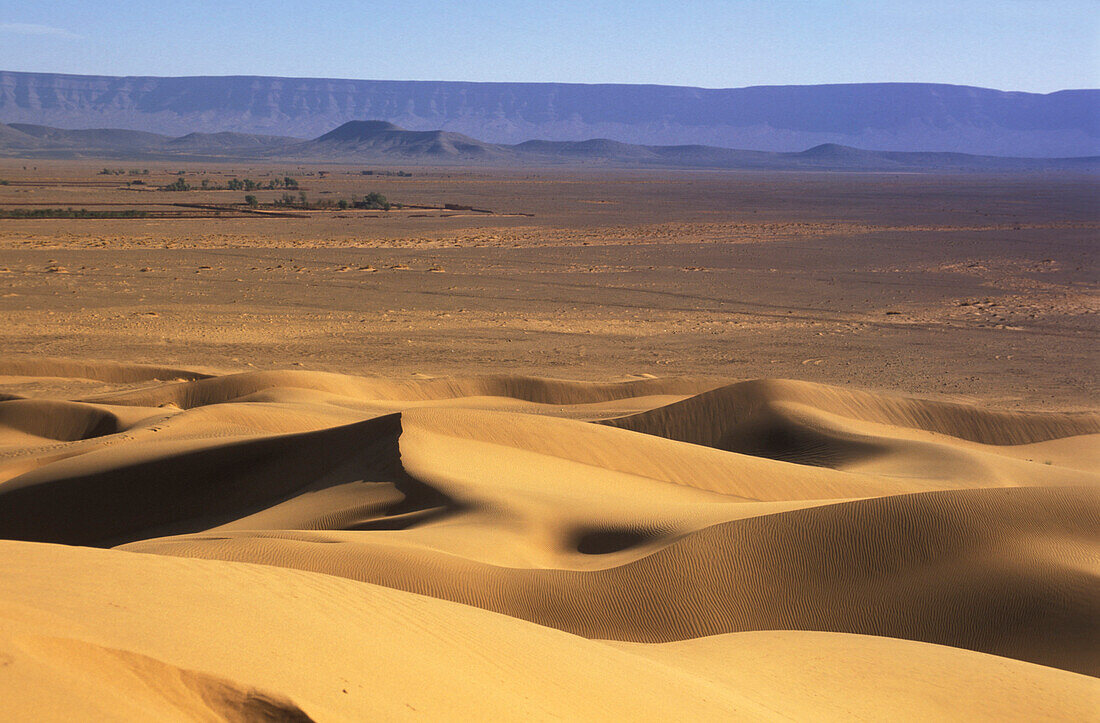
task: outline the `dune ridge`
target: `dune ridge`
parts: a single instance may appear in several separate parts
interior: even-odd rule
[[[0,595],[0,657],[19,673],[0,686],[27,686],[31,696],[0,695],[9,715],[43,706],[58,718],[82,703],[96,681],[126,703],[121,718],[153,714],[238,718],[345,719],[369,714],[399,717],[446,705],[454,715],[610,717],[664,713],[701,718],[884,715],[900,706],[920,719],[966,710],[974,717],[1078,717],[1100,698],[1097,620],[1100,414],[1005,411],[786,380],[633,379],[599,384],[513,376],[395,380],[301,371],[225,373],[56,362],[0,364],[0,376],[93,378],[114,386],[80,398],[11,398],[0,401],[0,540],[0,565],[8,585]],[[326,680],[355,680],[368,665],[382,680],[375,694],[340,693],[296,661],[264,662],[264,645],[282,643],[317,651],[341,636],[340,653],[317,663]],[[885,689],[864,699],[858,675],[841,681],[823,657],[887,680]],[[366,639],[389,639],[409,668],[386,667]],[[186,632],[232,611],[210,641],[197,642]],[[570,699],[534,682],[540,675],[589,692]],[[437,691],[416,690],[416,678],[441,675]],[[298,619],[301,630],[284,630],[278,619]],[[442,668],[465,659],[462,675]]]

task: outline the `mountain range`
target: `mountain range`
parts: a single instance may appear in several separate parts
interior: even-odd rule
[[[410,131],[385,121],[351,121],[314,139],[235,133],[192,133],[178,137],[121,129],[68,130],[29,124],[0,125],[0,156],[31,158],[84,158],[169,160],[277,160],[414,165],[577,166],[702,168],[752,170],[930,171],[967,171],[1000,172],[1061,170],[1100,172],[1100,157],[1054,158],[1012,158],[953,153],[870,151],[833,144],[823,144],[801,152],[750,151],[698,145],[660,146],[628,144],[602,138],[583,141],[528,141],[518,144],[493,144],[451,131]]]
[[[765,86],[723,89],[644,85],[349,80],[239,76],[213,77],[112,77],[0,71],[0,121],[68,128],[121,128],[175,136],[192,132],[315,137],[348,121],[372,117],[418,131],[439,129],[484,139],[493,144],[518,144],[528,140],[575,141],[599,137],[636,145],[699,145],[781,152],[832,144],[887,151],[937,151],[985,155],[1051,157],[1100,155],[1100,91],[1091,89],[1038,94],[939,84],[897,83],[798,86]]]

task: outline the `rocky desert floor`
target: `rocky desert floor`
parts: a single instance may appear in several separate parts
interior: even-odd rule
[[[1096,400],[1098,186],[1096,179],[1046,175],[1012,177],[603,171],[582,173],[411,169],[412,177],[363,176],[358,168],[317,169],[203,166],[188,169],[188,180],[296,175],[311,198],[357,197],[374,189],[403,204],[475,206],[503,215],[435,211],[317,212],[302,218],[0,219],[0,342],[6,354],[185,365],[220,371],[291,368],[379,375],[517,373],[587,379],[686,374],[730,378],[783,377],[973,400],[1012,407],[1089,408]],[[139,192],[125,187],[130,176],[100,176],[102,165],[36,161],[26,171],[9,160],[0,166],[0,202],[83,208],[158,208],[141,203],[240,203],[243,192]],[[155,166],[145,178],[151,186],[175,177]]]

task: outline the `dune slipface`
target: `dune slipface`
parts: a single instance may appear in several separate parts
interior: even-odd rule
[[[1,398],[0,420],[0,711],[4,718],[197,718],[321,720],[409,717],[765,719],[862,717],[1088,719],[1099,706],[1099,414],[1006,412],[780,379],[721,384],[693,379],[653,379],[601,384],[506,376],[400,381],[298,371],[213,375],[185,370],[55,362],[0,366],[3,375],[98,378],[115,389],[83,399]]]

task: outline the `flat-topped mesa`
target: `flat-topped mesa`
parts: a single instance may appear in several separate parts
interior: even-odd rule
[[[357,156],[381,159],[388,157],[403,159],[484,159],[492,157],[517,163],[511,148],[487,143],[461,134],[442,130],[413,131],[388,122],[376,120],[349,121],[314,140],[288,147],[285,152],[293,157],[322,158],[331,157],[344,158]]]
[[[807,157],[850,157],[866,152],[859,149],[849,146],[833,143],[825,143],[810,148],[798,154]]]
[[[315,139],[317,141],[349,141],[362,140],[374,137],[382,133],[398,131],[402,132],[407,130],[395,124],[379,120],[364,120],[362,121],[349,121]]]

